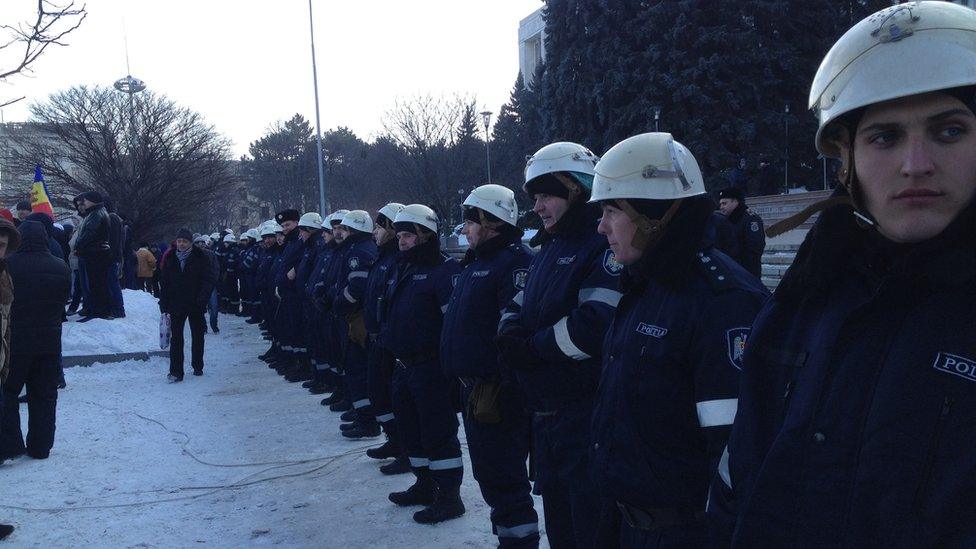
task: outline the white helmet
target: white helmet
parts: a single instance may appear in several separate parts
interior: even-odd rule
[[[418,225],[426,228],[435,233],[437,232],[438,220],[436,213],[430,207],[420,204],[411,204],[405,206],[396,216],[393,221],[395,225],[403,223]]]
[[[332,230],[333,226],[340,223],[345,214],[349,213],[349,210],[344,209],[340,209],[335,211],[329,215],[323,220],[322,227],[323,228],[328,230]]]
[[[516,226],[518,218],[518,210],[513,190],[496,184],[487,184],[475,188],[464,201],[463,206],[477,208],[496,217],[509,225]]]
[[[270,223],[266,222],[261,225],[260,233],[261,238],[268,236],[274,236],[276,232],[276,223]]]
[[[599,160],[597,156],[584,146],[569,142],[558,142],[547,145],[528,158],[525,169],[525,183],[522,189],[531,195],[530,187],[535,180],[542,176],[556,172],[563,172],[567,173],[588,192],[592,187],[594,168]]]
[[[248,230],[245,234],[250,239],[255,241],[260,239],[260,234],[257,228],[253,228]]]
[[[321,228],[322,220],[320,214],[313,212],[309,212],[302,215],[298,223],[299,228],[311,229],[315,230]]]
[[[225,243],[232,243],[236,242],[236,239],[233,234],[228,234],[224,236],[223,241]]]
[[[404,208],[403,204],[394,202],[390,202],[381,208],[378,213],[389,219],[392,223],[398,213]]]
[[[340,224],[351,229],[362,232],[371,233],[373,229],[373,222],[367,211],[362,210],[352,210],[344,215],[341,220]]]
[[[211,241],[220,241],[221,237],[219,233],[215,232],[214,231],[209,237]]]
[[[194,244],[201,243],[205,245],[209,245],[210,241],[210,238],[206,235],[201,235],[196,237],[193,241]]]
[[[817,149],[826,156],[839,157],[841,152],[829,142],[825,131],[831,123],[844,114],[875,103],[940,90],[976,84],[976,11],[949,2],[935,1],[906,3],[886,8],[864,19],[849,30],[837,41],[822,61],[810,89],[809,106],[819,115],[819,126],[816,138]]]
[[[673,139],[672,134],[661,132],[639,134],[620,142],[606,152],[596,167],[591,202],[618,199],[672,200],[705,194],[704,181],[697,161],[687,148]]]

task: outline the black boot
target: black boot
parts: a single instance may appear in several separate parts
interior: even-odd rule
[[[354,422],[358,417],[357,410],[353,409],[342,413],[340,417],[340,421],[347,422]]]
[[[312,388],[320,385],[320,381],[313,379],[303,383],[302,386],[303,388],[310,389]]]
[[[381,433],[380,425],[374,420],[371,419],[367,421],[357,421],[352,424],[353,428],[342,431],[342,436],[351,439],[373,438],[378,437]]]
[[[336,387],[327,384],[323,382],[317,385],[313,385],[313,386],[309,388],[309,392],[314,395],[324,394],[336,391]]]
[[[291,371],[288,372],[285,377],[287,381],[292,383],[302,381],[313,380],[313,374],[311,365],[307,358],[299,358],[295,360],[294,366]]]
[[[272,343],[269,349],[264,353],[258,357],[261,361],[270,362],[277,356],[279,351],[277,345],[274,343]]]
[[[413,515],[413,519],[417,522],[423,524],[434,524],[462,516],[465,512],[465,508],[456,489],[450,493],[438,491],[436,498],[433,504],[422,510],[417,512]]]
[[[381,473],[385,475],[397,475],[411,472],[409,460],[406,456],[399,456],[392,462],[384,465],[379,468]]]
[[[393,458],[400,455],[401,451],[398,444],[390,437],[385,443],[380,446],[375,448],[371,448],[366,451],[367,456],[374,459],[386,459]]]
[[[405,491],[399,492],[394,492],[388,495],[389,500],[399,506],[431,505],[436,501],[437,485],[432,480],[425,476],[423,477],[418,477],[415,483]]]
[[[331,406],[331,405],[341,401],[345,398],[341,391],[336,391],[330,396],[325,398],[320,402],[324,406]]]
[[[343,399],[334,403],[329,406],[329,409],[334,412],[344,412],[352,408],[351,403],[347,400]]]
[[[13,532],[15,528],[11,525],[4,524],[0,524],[0,540],[4,540]]]

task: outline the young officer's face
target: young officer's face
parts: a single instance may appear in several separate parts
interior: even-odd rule
[[[971,201],[976,193],[976,118],[966,105],[956,98],[940,92],[935,92],[880,103],[867,108],[854,137],[854,165],[866,208],[878,222],[879,232],[895,243],[912,243],[927,240],[940,234]]]
[[[617,261],[625,265],[630,265],[638,261],[643,256],[643,251],[633,246],[634,235],[636,234],[637,226],[624,211],[620,209],[613,203],[605,202],[602,206],[602,216],[598,228],[599,233],[605,235]]]
[[[569,210],[570,202],[568,199],[542,193],[536,193],[534,196],[534,205],[533,210],[541,219],[545,229],[551,229],[565,213]]]
[[[418,244],[418,235],[407,231],[401,231],[396,234],[398,241],[398,246],[401,251],[409,250]]]

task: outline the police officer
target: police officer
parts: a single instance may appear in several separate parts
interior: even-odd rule
[[[252,321],[256,307],[256,296],[255,279],[261,248],[258,242],[259,234],[255,227],[245,232],[241,237],[243,250],[240,255],[240,277],[242,312],[242,316],[248,317],[247,323],[253,324],[257,321]]]
[[[339,426],[343,436],[352,439],[368,438],[380,436],[380,427],[376,420],[368,393],[367,355],[366,344],[367,335],[363,315],[363,302],[368,274],[379,253],[372,236],[373,222],[369,214],[362,210],[352,210],[344,215],[335,230],[343,234],[342,243],[338,250],[340,256],[332,308],[337,319],[346,324],[346,338],[342,341],[344,358],[345,383],[352,409],[345,419],[351,422]]]
[[[294,285],[301,309],[301,322],[300,326],[302,343],[295,348],[296,369],[285,377],[288,382],[308,381],[312,380],[314,374],[310,359],[313,347],[318,341],[314,327],[313,303],[306,297],[305,288],[316,262],[316,255],[319,249],[322,219],[318,213],[310,212],[303,215],[299,222],[299,238],[302,243],[302,255],[295,269]]]
[[[441,254],[437,233],[438,217],[428,206],[412,204],[404,207],[395,217],[394,226],[399,243],[396,272],[387,292],[388,316],[379,343],[394,355],[396,364],[393,380],[393,402],[397,420],[416,481],[407,491],[390,493],[389,500],[400,506],[423,505],[428,507],[414,514],[414,520],[421,523],[435,523],[460,516],[466,511],[459,494],[463,472],[452,386],[441,369],[438,352],[443,317],[459,267],[458,262]]]
[[[761,278],[761,261],[766,242],[762,219],[747,207],[744,194],[739,188],[731,187],[719,191],[719,209],[727,225],[724,230],[720,229],[714,246],[729,256],[757,278]]]
[[[403,448],[393,409],[391,390],[394,362],[392,355],[376,343],[384,322],[380,312],[385,310],[385,294],[389,281],[395,270],[398,245],[393,226],[393,221],[398,213],[404,208],[403,204],[392,202],[382,207],[378,212],[374,221],[373,238],[377,246],[378,256],[369,271],[364,298],[364,323],[367,333],[367,364],[368,392],[375,416],[387,438],[383,445],[367,450],[366,454],[373,459],[395,458],[393,462],[382,465],[379,470],[385,474],[402,474],[410,472],[409,461]]]
[[[258,358],[271,364],[280,352],[280,347],[277,341],[273,336],[273,329],[274,320],[277,310],[277,298],[274,294],[274,290],[272,286],[273,276],[273,267],[281,250],[278,241],[278,231],[281,227],[273,219],[265,222],[261,230],[261,234],[265,250],[258,268],[256,278],[256,284],[259,289],[261,302],[261,322],[258,327],[262,330],[263,337],[271,342],[270,348]]]
[[[222,303],[224,307],[224,313],[239,315],[240,307],[240,298],[238,284],[238,274],[239,252],[237,244],[237,240],[231,232],[223,237],[223,270],[221,284],[223,291]]]
[[[342,209],[332,213],[327,220],[332,232],[335,249],[328,264],[324,266],[325,270],[321,281],[315,286],[315,298],[323,316],[322,331],[324,353],[323,360],[327,367],[325,378],[328,385],[332,390],[332,394],[320,402],[323,406],[328,406],[331,411],[345,413],[353,408],[344,381],[344,342],[347,336],[348,328],[346,322],[338,317],[333,309],[341,266],[341,254],[339,250],[346,236],[345,232],[336,229],[349,210]]]
[[[972,498],[976,485],[976,331],[973,316],[976,303],[976,12],[950,2],[899,3],[855,24],[829,51],[814,78],[809,101],[820,119],[815,145],[822,154],[841,160],[840,185],[805,238],[796,259],[774,295],[757,317],[745,355],[737,418],[710,502],[716,518],[723,521],[735,547],[976,547],[976,523],[972,519]]]
[[[529,409],[533,411],[533,463],[536,471],[534,491],[542,495],[547,534],[552,547],[593,547],[597,521],[598,497],[588,475],[589,426],[600,369],[599,358],[603,338],[620,296],[618,289],[621,266],[603,237],[596,232],[599,211],[588,203],[597,156],[579,144],[560,142],[543,147],[527,161],[525,191],[535,200],[534,211],[541,218],[543,227],[530,243],[542,247],[530,264],[526,288],[518,293],[502,315],[497,342],[501,367],[515,370]]]
[[[278,297],[278,301],[274,330],[280,351],[272,367],[282,376],[297,370],[297,354],[303,351],[304,340],[301,323],[302,319],[301,298],[295,283],[296,269],[304,252],[303,242],[300,240],[298,227],[301,217],[297,210],[289,209],[278,213],[275,220],[282,226],[284,238],[280,255],[276,259],[273,268],[273,293]],[[310,226],[311,218],[306,218],[306,226]]]
[[[532,253],[521,241],[523,231],[517,227],[518,211],[513,191],[499,185],[488,184],[474,189],[464,201],[464,226],[461,232],[468,238],[469,248],[462,263],[463,270],[454,289],[446,312],[440,343],[442,365],[447,375],[460,379],[464,427],[474,475],[491,510],[492,527],[501,547],[537,547],[539,542],[538,518],[535,511],[526,466],[530,440],[531,415],[526,411],[514,371],[500,368],[493,343],[501,313],[518,291],[524,290]]]
[[[320,242],[316,256],[315,264],[305,284],[304,293],[305,302],[310,305],[310,319],[307,327],[312,333],[309,343],[309,353],[314,365],[313,378],[301,385],[309,390],[311,394],[321,394],[327,392],[331,388],[327,382],[326,376],[329,366],[326,360],[327,349],[325,324],[327,320],[323,312],[316,302],[315,297],[315,289],[324,279],[336,248],[330,222],[331,214],[324,218],[321,225]]]
[[[752,322],[768,293],[758,280],[723,253],[714,249],[706,235],[713,207],[694,156],[668,133],[649,133],[628,138],[607,151],[597,165],[591,201],[600,203],[603,213],[599,227],[624,270],[621,277],[623,294],[603,348],[603,368],[592,425],[592,469],[595,482],[621,512],[620,547],[704,547],[709,542],[704,517],[709,484],[727,440],[736,411],[739,367]]]
[[[194,247],[199,248],[207,258],[211,272],[209,277],[216,282],[220,278],[220,266],[218,258],[211,249],[209,236],[201,235],[193,239],[193,243]],[[218,322],[218,303],[216,283],[211,291],[210,297],[208,301],[207,309],[210,327],[214,334],[219,333]]]

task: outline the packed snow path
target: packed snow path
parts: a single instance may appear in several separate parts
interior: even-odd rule
[[[207,336],[205,372],[201,378],[187,374],[183,383],[167,384],[168,360],[160,358],[66,369],[68,388],[59,395],[56,441],[49,460],[37,461],[24,457],[0,464],[0,523],[12,523],[18,527],[9,540],[11,546],[77,547],[173,547],[277,545],[292,547],[492,547],[496,542],[489,525],[489,512],[472,477],[467,454],[462,494],[468,512],[463,517],[434,526],[417,525],[410,517],[420,507],[398,508],[387,500],[387,493],[408,487],[413,475],[384,476],[377,471],[380,463],[365,456],[364,451],[382,440],[350,441],[339,436],[339,419],[297,383],[287,383],[255,357],[267,348],[256,327],[244,323],[242,319],[221,315],[221,334]],[[124,320],[117,320],[112,328],[125,329]],[[26,429],[26,406],[22,405],[22,422]],[[541,519],[541,500],[535,503]]]

